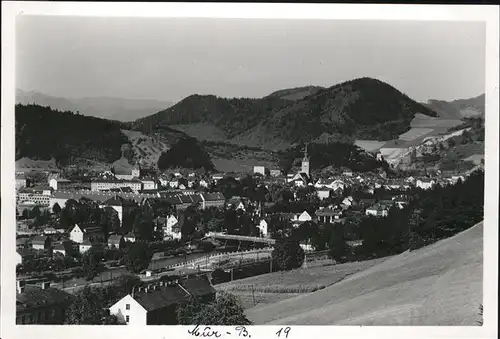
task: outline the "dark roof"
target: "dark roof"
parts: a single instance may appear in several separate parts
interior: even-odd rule
[[[147,311],[151,311],[159,309],[184,302],[189,295],[190,294],[196,297],[203,297],[217,293],[208,280],[200,278],[189,278],[178,281],[182,287],[177,285],[173,286],[161,286],[156,290],[151,290],[148,292],[143,291],[134,293],[134,299],[142,305]]]
[[[134,293],[134,299],[140,304],[148,311],[151,311],[163,308],[172,305],[178,304],[184,302],[188,296],[188,295],[183,289],[176,285],[174,286],[163,286],[156,290],[152,290],[148,292],[143,291]]]
[[[39,287],[35,286],[26,285],[25,290],[21,293],[16,295],[16,312],[21,312],[33,308],[41,306],[45,306],[60,304],[70,304],[74,297],[70,294],[62,290],[51,288],[43,289]]]
[[[322,210],[318,210],[315,212],[316,216],[327,216],[340,215],[342,212],[338,210],[328,209],[324,209]]]
[[[96,226],[96,224],[92,223],[82,223],[80,224],[76,224],[75,226],[79,225],[78,226],[79,228],[86,233],[93,232],[100,232],[100,227]]]
[[[132,187],[122,187],[118,188],[113,188],[108,190],[111,192],[118,192],[127,193],[131,193],[134,191],[130,188]]]
[[[220,192],[216,192],[212,193],[202,193],[203,199],[206,201],[218,201],[222,200],[225,201],[225,199],[224,195]]]
[[[202,297],[216,293],[215,289],[213,287],[208,280],[200,278],[187,278],[189,279],[180,280],[179,283],[195,297]]]
[[[44,244],[45,242],[48,238],[49,237],[43,236],[38,235],[36,236],[32,239],[32,244],[35,243],[40,244]]]
[[[123,235],[110,235],[108,239],[108,243],[110,242],[114,242],[119,243],[123,237],[121,236]]]

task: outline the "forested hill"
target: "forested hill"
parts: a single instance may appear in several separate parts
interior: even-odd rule
[[[77,157],[110,163],[120,158],[122,145],[129,142],[128,138],[121,133],[120,129],[127,126],[119,122],[76,114],[68,111],[63,112],[36,105],[15,105],[15,134],[16,160],[25,157],[44,160],[54,158],[59,162],[66,162],[73,157]]]
[[[191,95],[172,107],[136,121],[134,127],[144,132],[162,126],[202,124],[209,130],[221,131],[227,140],[250,146],[260,146],[272,148],[280,144],[284,149],[294,143],[312,140],[324,134],[348,135],[361,139],[370,139],[389,140],[410,129],[410,122],[416,113],[437,116],[433,110],[415,101],[388,84],[372,78],[359,78],[326,88],[312,86],[279,91],[260,99],[226,99],[210,95]]]

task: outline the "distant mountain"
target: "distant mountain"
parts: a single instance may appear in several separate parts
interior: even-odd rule
[[[462,99],[456,100],[449,102],[440,100],[436,100],[430,99],[425,105],[431,109],[437,112],[440,118],[451,119],[462,119],[468,117],[480,117],[485,115],[485,94],[482,94],[476,97],[468,99]]]
[[[312,140],[330,135],[348,136],[352,138],[389,140],[410,129],[410,123],[415,114],[420,113],[431,116],[437,116],[436,112],[425,106],[414,101],[390,85],[372,78],[359,78],[327,88],[311,86],[281,90],[260,99],[236,98],[230,99],[222,98],[211,95],[191,95],[175,105],[150,116],[139,119],[132,126],[146,133],[152,130],[170,127],[182,130],[186,133],[203,140],[224,139],[238,144],[275,149],[286,148],[291,145]],[[212,138],[210,134],[218,133],[217,138]]]
[[[146,99],[132,99],[108,97],[63,98],[59,97],[55,97],[32,91],[28,92],[16,89],[16,103],[26,105],[31,104],[35,104],[43,106],[49,106],[54,109],[62,111],[68,111],[79,112],[84,115],[97,117],[121,121],[133,121],[137,119],[148,115],[171,106],[174,103],[170,101],[162,101]]]

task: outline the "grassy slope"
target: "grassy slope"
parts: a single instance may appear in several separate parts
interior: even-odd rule
[[[482,303],[483,225],[480,223],[474,227],[455,236],[414,252],[405,252],[369,269],[354,275],[332,286],[314,293],[293,298],[271,305],[248,310],[247,314],[256,324],[373,325],[475,325],[478,318],[478,306]]]

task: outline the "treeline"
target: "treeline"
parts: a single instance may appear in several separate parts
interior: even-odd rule
[[[463,182],[459,181],[457,184],[443,187],[439,186],[430,190],[417,190],[414,195],[408,207],[402,210],[394,209],[390,210],[387,218],[364,218],[358,227],[360,237],[363,241],[363,245],[359,247],[357,254],[363,256],[381,256],[401,253],[408,249],[416,249],[451,236],[467,229],[484,219],[484,172],[479,170],[473,173]]]
[[[180,168],[203,169],[206,171],[213,171],[215,167],[210,157],[202,145],[199,144],[196,138],[189,137],[183,138],[173,145],[168,151],[161,154],[158,161],[158,167],[160,171],[172,168]]]
[[[68,111],[62,112],[46,107],[35,105],[16,105],[15,114],[16,159],[24,157],[47,160],[55,158],[57,162],[65,164],[70,163],[72,158],[76,156],[93,160],[107,162],[112,162],[120,158],[122,145],[128,143],[128,138],[121,133],[120,129],[122,125],[118,122],[76,114]]]

